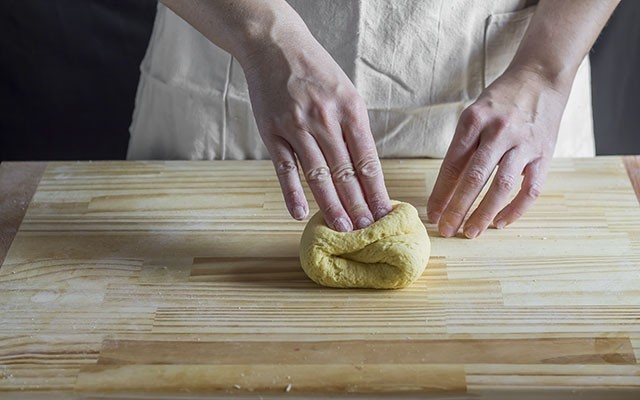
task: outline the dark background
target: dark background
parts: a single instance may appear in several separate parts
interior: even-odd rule
[[[0,0],[0,160],[59,160],[124,159],[128,141],[128,132],[139,74],[139,65],[146,49],[153,23],[157,2],[153,0]],[[640,0],[623,0],[592,51],[593,103],[598,154],[640,154],[640,138],[638,128],[640,120]]]

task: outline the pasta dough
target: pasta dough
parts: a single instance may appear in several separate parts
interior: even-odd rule
[[[428,262],[430,251],[430,241],[424,225],[420,219],[417,211],[411,204],[393,201],[393,208],[390,213],[366,228],[349,232],[338,232],[331,229],[325,224],[322,214],[318,212],[308,222],[302,236],[300,246],[300,257],[302,268],[311,279],[320,285],[343,288],[361,288],[396,289],[408,286],[422,274]]]

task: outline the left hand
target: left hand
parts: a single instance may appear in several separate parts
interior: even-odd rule
[[[491,223],[500,229],[512,223],[524,214],[540,194],[554,150],[560,123],[570,90],[570,85],[560,85],[550,82],[534,70],[513,68],[507,71],[482,92],[479,98],[461,114],[452,142],[444,159],[427,207],[430,222],[438,224],[440,235],[450,237],[457,233],[470,209],[497,166],[497,172],[485,196],[464,224],[463,232],[467,238],[474,238],[486,230]],[[504,207],[520,175],[524,175],[522,186],[513,200]]]

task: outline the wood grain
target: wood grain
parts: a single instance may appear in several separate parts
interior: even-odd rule
[[[543,195],[528,214],[507,230],[490,230],[477,240],[439,238],[433,225],[426,224],[426,199],[439,169],[438,160],[396,160],[383,162],[391,197],[415,204],[432,238],[432,256],[424,274],[413,286],[400,291],[341,290],[318,287],[301,272],[296,252],[304,223],[289,219],[270,162],[49,162],[0,271],[0,397],[23,398],[53,392],[80,399],[99,393],[102,398],[232,396],[283,396],[400,395],[436,398],[532,398],[580,394],[580,398],[638,399],[640,390],[640,210],[630,178],[636,165],[616,156],[591,159],[555,159]]]
[[[407,340],[400,341],[378,340],[357,340],[310,342],[302,341],[276,341],[234,342],[230,341],[208,342],[117,340],[104,340],[97,364],[172,364],[176,363],[193,364],[271,364],[275,358],[282,364],[312,365],[339,364],[480,364],[635,364],[636,360],[629,339],[612,337],[599,339],[587,338],[505,339]],[[537,352],[519,352],[513,350],[536,348]]]

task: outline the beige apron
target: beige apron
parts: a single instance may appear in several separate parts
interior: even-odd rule
[[[482,90],[502,73],[512,58],[535,9],[524,0],[416,0],[408,1],[370,0],[288,0],[307,24],[312,33],[342,67],[364,99],[368,109],[372,130],[380,156],[384,158],[411,157],[443,157],[451,140],[460,113],[478,97]],[[246,83],[240,64],[226,52],[217,47],[163,5],[159,5],[151,40],[142,64],[128,152],[128,159],[265,159],[270,158],[258,133],[252,112]],[[555,156],[594,156],[589,63],[587,57],[579,69],[560,128]]]

